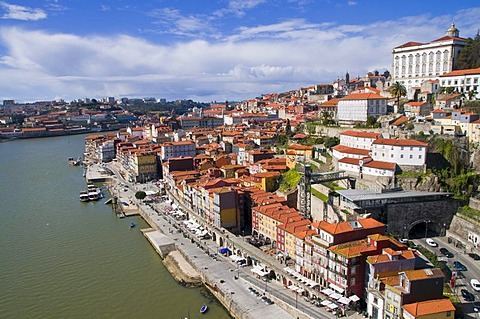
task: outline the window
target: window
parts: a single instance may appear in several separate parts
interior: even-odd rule
[[[405,156],[402,154],[401,153],[400,158],[403,158]]]
[[[422,157],[422,155],[419,155],[418,158],[421,159]]]
[[[450,317],[451,315],[451,311],[447,311],[446,314],[447,317]]]
[[[413,155],[410,155],[410,159],[414,158],[413,157]]]

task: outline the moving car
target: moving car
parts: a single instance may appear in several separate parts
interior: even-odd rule
[[[467,267],[460,262],[458,261],[454,261],[453,265],[455,270],[462,271],[467,271]]]
[[[480,291],[480,281],[477,279],[471,279],[470,283],[472,287],[475,291]]]
[[[426,242],[429,246],[436,247],[439,245],[433,240],[434,239],[428,238],[427,237]]]
[[[462,297],[463,297],[465,301],[473,301],[475,300],[475,296],[467,290],[466,289],[462,289],[461,291]]]

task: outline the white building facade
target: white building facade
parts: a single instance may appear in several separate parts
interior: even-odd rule
[[[423,166],[426,162],[427,148],[428,144],[426,143],[414,140],[386,139],[381,138],[372,143],[372,147],[371,156],[373,160],[394,163],[398,165],[413,166]]]
[[[479,88],[480,78],[480,68],[473,69],[456,70],[440,76],[440,81],[441,87],[450,87],[454,88],[456,92],[461,93],[466,93],[465,96],[467,98],[472,98],[480,99],[480,92]],[[471,92],[471,96],[469,96],[468,92]]]
[[[387,98],[375,93],[352,93],[338,101],[337,110],[337,120],[340,125],[352,125],[358,123],[365,123],[370,115],[377,118],[387,113]]]
[[[169,158],[186,157],[190,156],[193,157],[196,155],[196,147],[194,141],[181,141],[177,142],[167,142],[161,145],[161,160],[168,160]]]
[[[424,81],[438,78],[439,76],[452,71],[455,62],[460,52],[466,44],[466,39],[459,37],[459,31],[453,22],[451,26],[447,31],[445,36],[427,43],[413,42],[408,42],[393,49],[392,74],[392,82],[400,81],[409,91],[414,87],[420,87]]]

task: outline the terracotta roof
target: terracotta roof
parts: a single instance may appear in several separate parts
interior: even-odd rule
[[[387,98],[375,93],[353,93],[340,99],[340,101],[345,100],[386,100]]]
[[[333,235],[343,233],[354,231],[357,229],[368,229],[380,227],[385,226],[384,224],[372,218],[365,218],[363,219],[358,219],[357,222],[362,226],[359,228],[353,228],[351,224],[347,221],[338,223],[329,223],[325,221],[321,221],[317,227]]]
[[[480,66],[479,68],[467,69],[459,70],[455,70],[445,74],[439,76],[442,77],[458,76],[469,75],[473,75],[480,74]]]
[[[347,130],[342,132],[341,131],[340,135],[344,135],[348,136],[366,138],[375,139],[379,137],[380,135],[380,133],[373,132],[359,131],[351,130]]]
[[[402,308],[412,316],[417,317],[437,314],[449,311],[454,313],[455,308],[449,298],[442,299],[430,300],[408,304],[404,305]],[[452,314],[452,319],[454,316]]]
[[[408,122],[409,118],[406,116],[401,116],[395,120],[391,125],[398,126],[403,124],[407,122]]]
[[[378,169],[389,170],[395,171],[396,167],[396,163],[385,162],[381,161],[370,161],[363,164],[363,167],[376,168]]]
[[[442,37],[434,40],[432,42],[431,40],[431,44],[433,42],[437,42],[451,40],[457,40],[466,41],[466,39],[465,38],[457,37],[455,37],[446,35]]]
[[[395,47],[395,49],[398,48],[403,48],[422,45],[425,43],[417,42],[410,41],[410,42],[405,43],[397,47]]]
[[[376,140],[371,144],[381,145],[402,146],[408,146],[423,147],[427,147],[429,143],[421,142],[416,140],[410,139],[390,139],[380,138]]]
[[[334,150],[341,153],[368,156],[370,152],[370,150],[355,148],[349,147],[342,145],[337,145],[333,147],[333,151]]]

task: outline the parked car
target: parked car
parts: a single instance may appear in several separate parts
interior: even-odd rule
[[[453,265],[455,269],[455,270],[462,271],[467,271],[467,267],[460,262],[458,261],[454,261]]]
[[[442,248],[444,247],[440,248],[440,252],[445,256],[448,258],[452,258],[454,257],[453,253],[452,253],[446,248]]]
[[[461,291],[462,297],[463,297],[465,301],[473,301],[475,300],[475,296],[467,290],[466,289],[462,289]]]
[[[475,291],[480,291],[480,281],[477,279],[471,279],[470,283],[472,287]]]
[[[403,244],[408,244],[408,241],[410,241],[406,238],[401,238],[403,239],[399,239],[399,242]]]
[[[429,238],[427,238],[426,241],[427,244],[432,247],[438,247],[438,245],[433,239]]]
[[[475,260],[480,260],[480,256],[478,254],[474,253],[470,253],[468,254],[469,256],[470,257]]]

